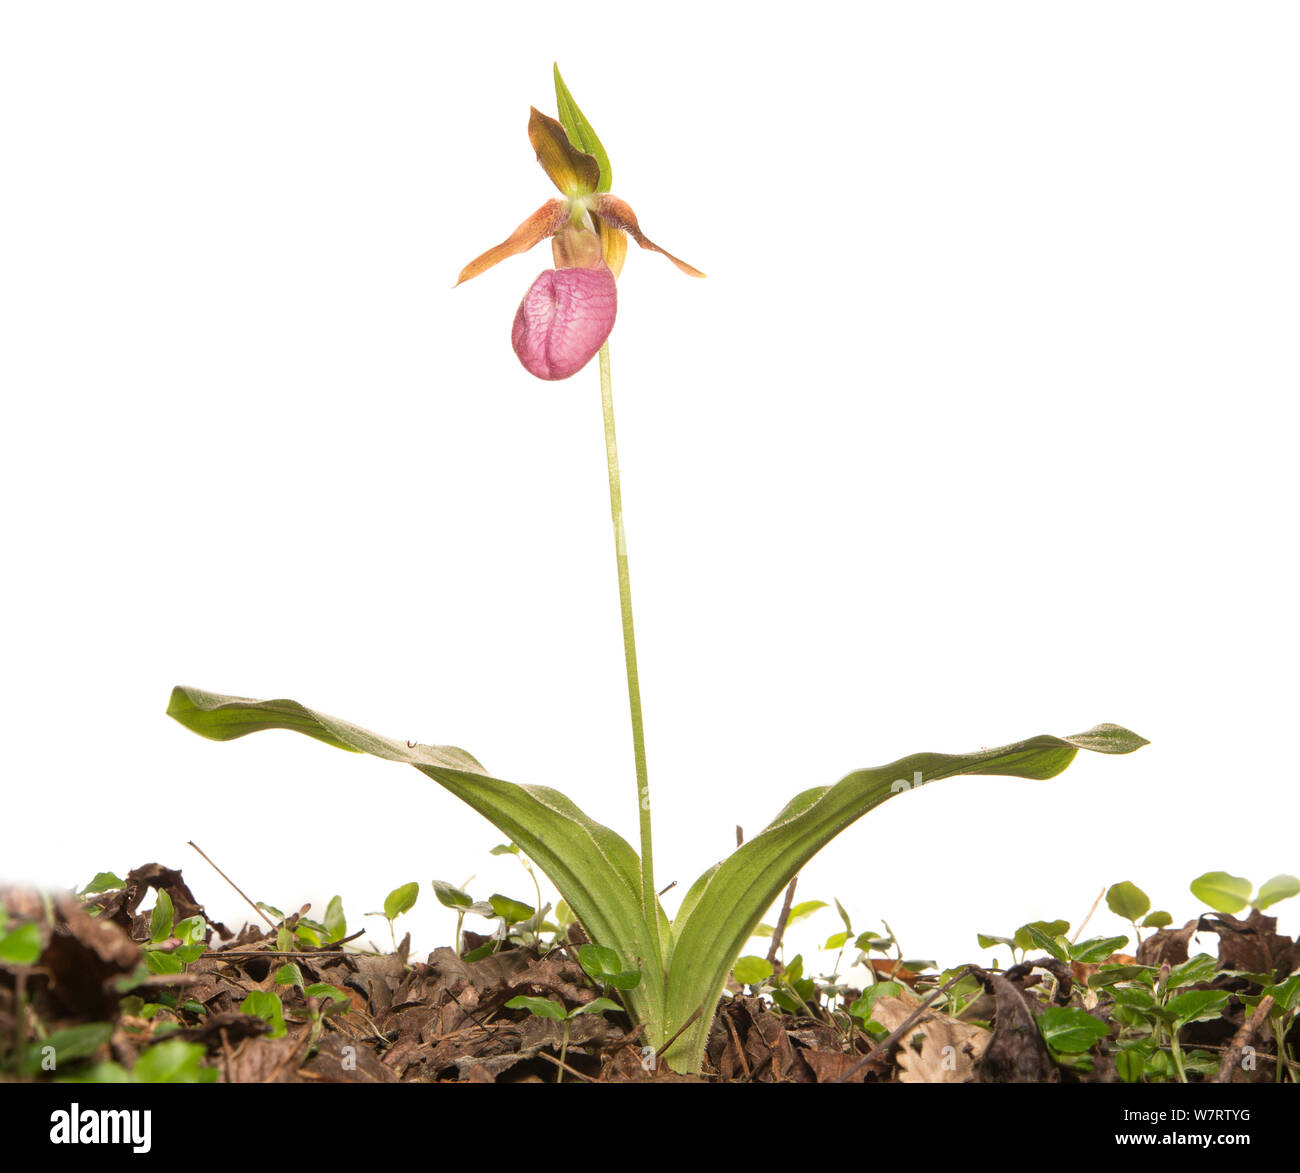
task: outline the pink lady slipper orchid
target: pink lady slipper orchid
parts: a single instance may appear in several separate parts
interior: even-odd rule
[[[584,367],[598,352],[613,328],[617,306],[616,279],[622,271],[629,233],[642,248],[663,253],[684,273],[701,278],[705,275],[644,237],[632,208],[608,192],[610,167],[592,131],[588,139],[600,156],[576,149],[562,124],[532,108],[527,132],[540,164],[565,198],[550,200],[523,222],[505,241],[479,256],[461,271],[457,285],[475,277],[505,259],[528,250],[550,236],[555,267],[540,274],[521,301],[513,323],[512,345],[523,366],[536,377],[550,381],[568,378]],[[590,130],[557,78],[557,89],[584,130]]]

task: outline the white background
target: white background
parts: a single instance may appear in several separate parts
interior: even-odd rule
[[[517,863],[486,854],[500,834],[417,772],[277,732],[222,746],[194,737],[163,715],[173,683],[256,697],[289,697],[393,736],[465,746],[501,778],[556,787],[635,843],[636,815],[596,366],[554,385],[527,376],[508,345],[514,306],[550,256],[545,245],[452,291],[457,271],[554,194],[525,137],[529,104],[554,113],[553,59],[610,151],[615,186],[652,238],[710,274],[702,282],[633,247],[611,343],[661,884],[689,881],[801,790],[921,750],[963,751],[1114,720],[1153,742],[1131,758],[1084,755],[1058,780],[957,779],[901,797],[858,822],[802,872],[799,897],[843,900],[861,930],[888,918],[909,956],[977,960],[975,938],[1045,916],[1079,923],[1105,885],[1132,879],[1181,922],[1200,911],[1187,882],[1220,867],[1258,882],[1300,868],[1296,849],[1294,468],[1299,185],[1295,6],[1167,3],[549,7],[307,4],[7,4],[0,19],[0,292],[3,320],[4,878],[68,886],[154,860],[182,869],[212,915],[239,925],[248,909],[189,847],[193,838],[252,896],[289,909],[341,893],[353,927],[399,882],[425,885],[409,925],[417,952],[449,941],[454,918],[431,899],[433,877],[533,899]],[[792,942],[806,951],[840,926],[823,911]],[[1283,931],[1300,931],[1300,899],[1278,907]],[[1087,933],[1124,930],[1103,906]]]

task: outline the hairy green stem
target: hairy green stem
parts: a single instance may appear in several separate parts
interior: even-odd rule
[[[657,899],[654,887],[650,803],[631,596],[630,579],[622,512],[621,486],[615,427],[608,341],[599,350],[599,363],[612,521],[615,539],[618,579],[635,764],[640,833],[642,888],[642,901],[648,923],[655,934],[658,930]]]

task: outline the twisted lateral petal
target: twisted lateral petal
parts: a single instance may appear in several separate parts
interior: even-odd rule
[[[547,237],[551,236],[563,226],[567,219],[568,209],[565,200],[550,200],[519,225],[507,240],[490,249],[468,264],[460,273],[457,285],[479,275],[503,260],[528,250]]]
[[[615,280],[611,271],[603,266],[599,268],[567,268],[543,271],[534,282],[520,303],[513,325],[512,344],[523,366],[536,377],[547,380],[567,379],[588,363],[597,353],[612,329],[616,314],[617,298]]]
[[[628,204],[612,195],[602,194],[591,200],[590,206],[604,223],[627,232],[634,238],[640,247],[659,252],[667,257],[682,271],[688,275],[705,278],[705,274],[678,258],[648,239],[641,231],[634,212]]]

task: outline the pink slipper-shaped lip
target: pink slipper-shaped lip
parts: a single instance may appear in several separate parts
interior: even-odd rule
[[[533,283],[519,305],[512,328],[512,345],[523,366],[536,377],[550,381],[568,378],[583,368],[599,351],[612,329],[616,317],[617,297],[614,274],[607,266],[593,268],[562,268],[543,271]]]

